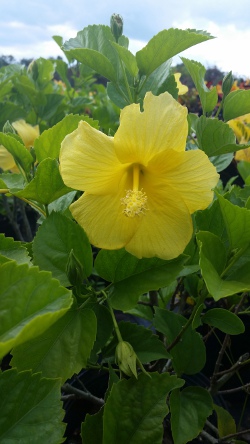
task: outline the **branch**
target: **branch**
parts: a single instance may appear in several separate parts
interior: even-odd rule
[[[88,392],[83,391],[74,387],[67,383],[62,386],[62,391],[68,394],[73,394],[78,398],[83,399],[87,401],[89,401],[95,404],[100,407],[101,407],[104,405],[104,401],[102,398],[98,398],[90,393]]]

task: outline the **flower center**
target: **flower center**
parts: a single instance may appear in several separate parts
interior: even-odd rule
[[[133,190],[126,190],[126,196],[121,199],[121,204],[125,206],[123,213],[128,217],[134,217],[139,215],[144,214],[147,209],[146,205],[147,199],[146,193],[141,190],[138,190],[139,186],[139,179],[140,169],[139,165],[133,165]]]

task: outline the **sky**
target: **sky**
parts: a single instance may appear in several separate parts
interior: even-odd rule
[[[18,62],[23,58],[54,57],[64,55],[53,39],[53,35],[61,35],[64,41],[76,36],[76,33],[88,25],[97,24],[109,25],[111,13],[119,13],[124,19],[124,33],[130,40],[129,50],[134,53],[144,47],[151,38],[163,29],[173,28],[205,30],[210,33],[216,38],[193,47],[183,52],[183,56],[200,62],[207,68],[216,67],[225,73],[232,71],[235,76],[250,78],[250,58],[249,53],[250,31],[250,15],[249,0],[241,0],[237,2],[230,0],[98,0],[92,1],[88,0],[0,0],[0,55],[12,55]],[[177,55],[174,59],[173,64],[180,63],[180,59]]]

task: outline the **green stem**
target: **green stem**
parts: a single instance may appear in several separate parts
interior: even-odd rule
[[[197,311],[200,306],[204,301],[206,298],[207,294],[200,296],[195,307],[195,308],[191,314],[190,318],[188,320],[182,328],[171,344],[167,347],[167,351],[170,351],[181,339],[183,335],[190,325],[191,325]]]
[[[119,342],[123,342],[123,340],[119,329],[118,324],[115,317],[113,309],[107,297],[107,302],[111,315],[113,321],[114,327],[117,337],[117,338]]]

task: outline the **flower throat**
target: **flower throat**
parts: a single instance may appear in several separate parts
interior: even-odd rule
[[[121,199],[121,204],[125,206],[123,213],[128,217],[133,217],[138,216],[145,213],[146,209],[147,198],[146,193],[139,189],[139,185],[140,165],[133,165],[133,190],[126,190],[126,196]]]

